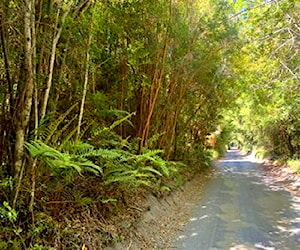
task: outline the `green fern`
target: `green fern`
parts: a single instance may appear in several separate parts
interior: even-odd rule
[[[122,156],[122,154],[116,150],[102,149],[98,149],[94,150],[81,154],[82,157],[100,157],[104,159],[111,160],[112,160],[123,157]]]
[[[46,130],[44,135],[41,135],[41,137],[42,139],[45,135],[45,139],[44,140],[46,144],[50,142],[51,138],[57,130],[59,126],[65,119],[70,113],[77,105],[78,104],[74,104],[63,114],[58,117],[54,122],[50,123],[47,129]],[[66,124],[69,126],[70,123]]]
[[[57,174],[65,174],[70,171],[74,170],[80,174],[85,171],[90,172],[97,174],[102,173],[102,168],[95,164],[90,160],[78,155],[66,153],[63,153],[53,148],[38,140],[30,143],[25,143],[25,146],[32,156],[32,157],[40,160],[50,167],[53,172]]]
[[[112,130],[113,129],[125,121],[127,121],[132,127],[133,125],[129,119],[130,118],[134,115],[135,115],[135,112],[134,112],[130,114],[129,114],[126,116],[114,122],[109,128],[109,130]]]
[[[161,134],[155,134],[150,138],[148,139],[147,144],[149,148],[154,148],[160,138],[164,133],[159,133]]]
[[[106,184],[117,183],[120,185],[131,186],[138,186],[142,185],[147,186],[155,186],[159,184],[159,180],[164,176],[169,178],[171,170],[172,172],[176,168],[167,162],[159,156],[164,151],[160,150],[149,150],[141,154],[137,155],[121,149],[103,149],[105,148],[96,149],[93,145],[79,141],[73,142],[64,142],[63,152],[48,145],[40,141],[34,141],[30,143],[26,143],[26,147],[33,157],[40,160],[46,164],[54,173],[69,176],[76,172],[80,174],[84,172],[90,172],[96,174],[103,173],[103,179]]]
[[[90,197],[82,196],[84,195],[80,192],[76,191],[75,193],[74,191],[74,198],[75,202],[78,207],[83,207],[93,204],[94,200]]]
[[[53,134],[51,140],[52,142],[56,142],[61,138],[62,138],[65,133],[67,133],[67,130],[71,125],[78,117],[76,116],[74,116],[71,120],[60,129],[56,131],[57,132]],[[46,140],[45,143],[47,143]]]
[[[141,170],[124,170],[123,168],[123,171],[116,171],[109,174],[105,180],[105,184],[117,183],[130,186],[138,186],[142,185],[151,186],[151,185],[150,177],[153,177],[153,175],[141,172]]]
[[[143,154],[137,155],[132,154],[125,151],[117,151],[122,156],[115,158],[113,164],[107,164],[104,173],[104,179],[106,184],[114,183],[118,183],[124,185],[134,186],[138,186],[142,185],[151,186],[156,185],[157,181],[163,176],[169,176],[169,169],[167,163],[161,158],[157,155],[163,152],[162,150],[149,150]]]
[[[68,141],[70,142],[65,142],[63,149],[66,152],[82,156],[84,154],[94,150],[94,146],[88,143],[85,143],[81,141],[77,141],[73,142],[74,141]]]
[[[167,164],[167,162],[157,155],[163,153],[163,150],[149,150],[143,154],[134,156],[131,158],[133,159],[138,163],[142,162],[149,161],[151,165],[157,169],[155,170],[161,174],[159,175],[169,176],[170,174],[169,167]]]
[[[158,176],[163,176],[163,174],[157,170],[152,167],[146,167],[142,168],[142,171],[148,172],[152,172],[152,173],[157,175]]]
[[[146,160],[150,160],[150,162],[153,158],[152,157],[163,152],[163,150],[148,150],[148,151],[142,154],[136,155],[132,154],[132,156],[127,160],[131,159],[137,162],[141,162]]]
[[[71,139],[77,132],[77,127],[74,127],[68,134],[64,139],[61,144],[58,148],[59,150],[63,150],[67,143],[68,144],[71,140]]]
[[[113,123],[113,124],[108,127],[100,128],[94,131],[94,136],[100,135],[104,133],[105,132],[113,130],[114,128],[118,126],[122,123],[126,121],[127,122],[132,126],[133,126],[133,125],[129,119],[130,118],[134,115],[136,114],[134,113],[130,113],[132,114],[129,114],[122,118],[114,122]]]
[[[168,177],[170,174],[170,167],[165,160],[161,159],[163,158],[155,157],[154,159],[154,157],[151,159],[153,163],[156,167],[160,169],[160,170],[163,174],[164,175]]]
[[[163,150],[158,149],[156,150],[149,150],[144,153],[141,155],[140,155],[141,157],[145,157],[149,159],[154,156],[158,156],[156,155],[163,153]]]

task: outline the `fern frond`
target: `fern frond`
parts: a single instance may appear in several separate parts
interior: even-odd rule
[[[136,186],[145,186],[152,187],[153,183],[152,185],[152,182],[145,180],[137,180],[136,182]]]
[[[163,150],[150,150],[140,155],[138,155],[136,156],[136,160],[137,162],[141,161],[148,160],[152,161],[153,160],[152,156],[153,157],[163,152]]]
[[[97,150],[92,150],[81,154],[82,157],[101,157],[105,159],[109,159],[111,160],[116,159],[120,157],[121,157],[121,155],[118,151],[114,150],[104,149],[95,149]]]
[[[130,170],[133,170],[133,167],[132,166],[125,163],[123,164],[117,164],[106,168],[104,173],[104,177],[107,177],[113,174],[115,175],[118,174],[122,175],[121,174]],[[106,164],[106,166],[108,165],[110,164]]]
[[[157,150],[149,150],[142,155],[146,157],[151,157],[155,156],[164,152],[164,151],[160,149],[155,149]]]
[[[117,182],[122,183],[129,183],[127,184],[131,183],[133,178],[130,176],[110,176],[110,177],[106,179],[104,183],[107,184],[109,184]]]
[[[94,123],[94,121],[89,122],[81,131],[80,134],[77,139],[77,140],[81,140],[81,139],[88,130]],[[81,126],[84,126],[82,125],[86,122],[82,122]]]
[[[160,172],[157,170],[151,167],[145,167],[144,166],[143,171],[148,171],[153,173],[159,176],[162,176],[161,172]]]
[[[104,133],[105,132],[111,131],[116,127],[118,126],[125,121],[127,121],[132,127],[133,125],[129,119],[131,117],[136,114],[134,113],[130,113],[132,114],[129,114],[122,118],[114,122],[113,123],[113,124],[108,127],[101,128],[94,131],[94,135],[96,135],[96,136]]]
[[[160,169],[163,174],[163,175],[168,176],[170,175],[169,166],[168,166],[166,161],[161,158],[158,157],[154,158],[154,156],[151,160],[154,164],[155,165]]]
[[[85,143],[81,141],[72,142],[70,141],[71,142],[66,142],[63,149],[64,149],[64,151],[68,152],[73,154],[80,155],[87,153],[94,150],[94,146],[88,143]]]
[[[102,173],[102,167],[98,166],[91,161],[83,157],[72,154],[67,153],[63,153],[53,148],[38,140],[30,143],[25,143],[25,146],[33,157],[42,161],[52,169],[56,174],[60,174],[63,172],[74,170],[80,174],[85,171],[88,171],[97,174]]]
[[[61,159],[62,160],[64,159],[64,155],[58,151],[51,147],[38,140],[36,141],[31,142],[33,143],[25,143],[25,146],[31,154],[33,158],[45,157]]]
[[[154,156],[163,152],[162,150],[150,150],[142,154],[137,155],[133,154],[127,159],[130,160],[134,160],[136,162],[142,162],[146,160],[150,160],[151,161],[153,156]]]
[[[61,137],[67,130],[71,125],[77,118],[77,116],[74,116],[71,120],[60,129],[56,131],[57,132],[53,134],[52,139],[51,141],[54,142],[58,141]]]
[[[158,134],[154,134],[153,136],[148,139],[147,144],[149,148],[153,148],[158,141],[161,136],[165,134],[165,132]]]
[[[95,174],[103,173],[103,171],[101,167],[95,164],[91,161],[83,158],[83,160],[82,158],[80,162],[80,160],[76,160],[76,162],[79,166],[83,167],[86,171],[93,172]]]
[[[44,141],[45,141],[46,144],[49,143],[50,140],[53,135],[57,130],[57,129],[59,126],[65,119],[70,113],[77,105],[77,103],[73,105],[72,105],[66,112],[58,117],[54,122],[50,123],[50,124],[47,129],[47,135]]]
[[[58,148],[60,150],[62,150],[65,146],[77,132],[77,127],[74,127],[72,131],[66,136],[61,144]],[[82,124],[84,124],[83,122]]]
[[[111,130],[113,129],[125,121],[126,121],[132,126],[134,125],[130,122],[129,118],[131,118],[134,114],[135,116],[135,112],[134,112],[130,114],[129,114],[126,116],[114,122],[109,128]]]

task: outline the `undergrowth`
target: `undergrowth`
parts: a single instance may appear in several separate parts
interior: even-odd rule
[[[292,159],[287,161],[287,165],[289,166],[297,172],[297,174],[299,174],[300,176],[300,160],[296,159]]]
[[[132,114],[127,114],[121,119],[101,128],[89,126],[83,133],[90,129],[88,139],[73,140],[74,128],[73,119],[65,120],[73,108],[72,106],[66,113],[49,123],[40,134],[40,140],[28,141],[26,147],[28,155],[27,160],[28,168],[25,170],[17,202],[14,207],[9,194],[13,189],[12,177],[1,172],[0,194],[2,202],[0,206],[0,249],[86,249],[100,249],[105,246],[123,240],[143,212],[148,209],[145,204],[145,200],[149,192],[156,196],[165,196],[172,190],[184,184],[187,174],[192,168],[180,162],[167,161],[163,157],[163,150],[157,149],[143,149],[140,154],[136,139],[123,138],[114,132],[115,128],[130,118]],[[194,150],[195,156],[203,162],[209,162],[204,150]],[[34,202],[33,211],[28,210],[28,205],[34,193]],[[33,168],[35,174],[33,179],[32,174]]]
[[[26,142],[26,148],[32,157],[32,161],[37,161],[38,173],[36,180],[34,213],[30,214],[26,206],[28,194],[30,190],[28,176],[24,180],[26,189],[21,191],[21,198],[15,211],[8,202],[4,202],[0,208],[1,226],[0,249],[63,249],[81,249],[85,245],[93,249],[122,240],[133,223],[140,209],[146,210],[140,197],[146,197],[146,193],[151,192],[156,195],[162,195],[180,184],[179,172],[182,165],[164,160],[161,156],[163,150],[145,150],[141,155],[117,148],[112,149],[96,148],[89,143],[77,142],[65,144],[65,147],[59,150],[40,141]],[[3,190],[9,188],[9,179],[1,182]],[[134,207],[127,218],[119,217],[128,213],[128,207]],[[125,226],[115,227],[120,224]]]

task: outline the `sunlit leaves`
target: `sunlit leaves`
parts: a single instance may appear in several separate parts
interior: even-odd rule
[[[239,117],[244,122],[236,127],[242,128],[244,134],[250,134],[247,140],[265,147],[275,154],[286,154],[290,156],[294,154],[295,150],[300,147],[300,139],[298,133],[299,118],[294,115],[299,109],[299,105],[298,101],[300,98],[298,86],[299,78],[299,46],[295,42],[295,38],[299,32],[294,26],[295,21],[299,23],[299,18],[295,14],[299,9],[294,1],[256,1],[244,12],[249,12],[245,18],[237,19],[240,24],[240,37],[244,44],[243,48],[240,53],[234,54],[239,58],[234,65],[234,72],[240,77],[236,84],[244,87],[239,90],[242,92],[240,103]],[[249,4],[245,1],[235,1],[237,9]]]

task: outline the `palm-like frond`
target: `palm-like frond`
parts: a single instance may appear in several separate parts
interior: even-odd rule
[[[77,105],[78,104],[74,104],[64,113],[58,117],[58,118],[53,121],[55,122],[51,122],[47,128],[45,132],[44,136],[40,136],[45,138],[44,140],[46,144],[49,143],[52,137],[57,131],[57,129],[59,126],[65,119],[70,113]],[[68,123],[67,125],[68,127],[70,123]]]
[[[26,143],[25,146],[28,150],[32,156],[32,157],[40,160],[45,163],[57,174],[70,170],[75,170],[80,174],[85,171],[91,172],[95,174],[102,173],[102,168],[94,163],[90,160],[78,155],[66,153],[63,153],[53,148],[38,140],[30,143]]]
[[[115,183],[132,186],[138,186],[143,185],[150,186],[156,185],[155,183],[163,176],[169,176],[169,171],[168,167],[167,162],[158,156],[158,154],[162,153],[162,150],[150,150],[140,155],[131,154],[125,151],[117,151],[121,156],[115,159],[115,164],[107,165],[107,166],[104,172],[104,179],[106,184]]]
[[[160,150],[149,150],[140,155],[136,155],[124,150],[118,149],[95,149],[92,145],[78,141],[64,144],[64,153],[40,141],[34,141],[30,143],[26,143],[26,147],[32,156],[33,157],[42,161],[56,174],[62,174],[66,176],[71,173],[76,172],[80,174],[84,172],[90,172],[96,174],[103,173],[103,177],[106,184],[117,183],[122,185],[137,186],[143,185],[150,186],[156,185],[159,179],[164,176],[168,177],[173,168],[172,166],[158,155],[164,151]],[[103,167],[98,166],[100,162]]]
[[[102,149],[95,149],[81,154],[82,157],[100,157],[106,159],[113,160],[121,157],[122,155],[121,153],[116,150]]]
[[[132,122],[128,119],[130,118],[134,115],[136,114],[134,113],[130,113],[132,114],[128,114],[124,117],[120,119],[115,121],[108,127],[100,128],[94,131],[94,135],[99,135],[105,132],[113,130],[113,129],[121,124],[126,121],[127,122],[132,126],[133,126]]]

